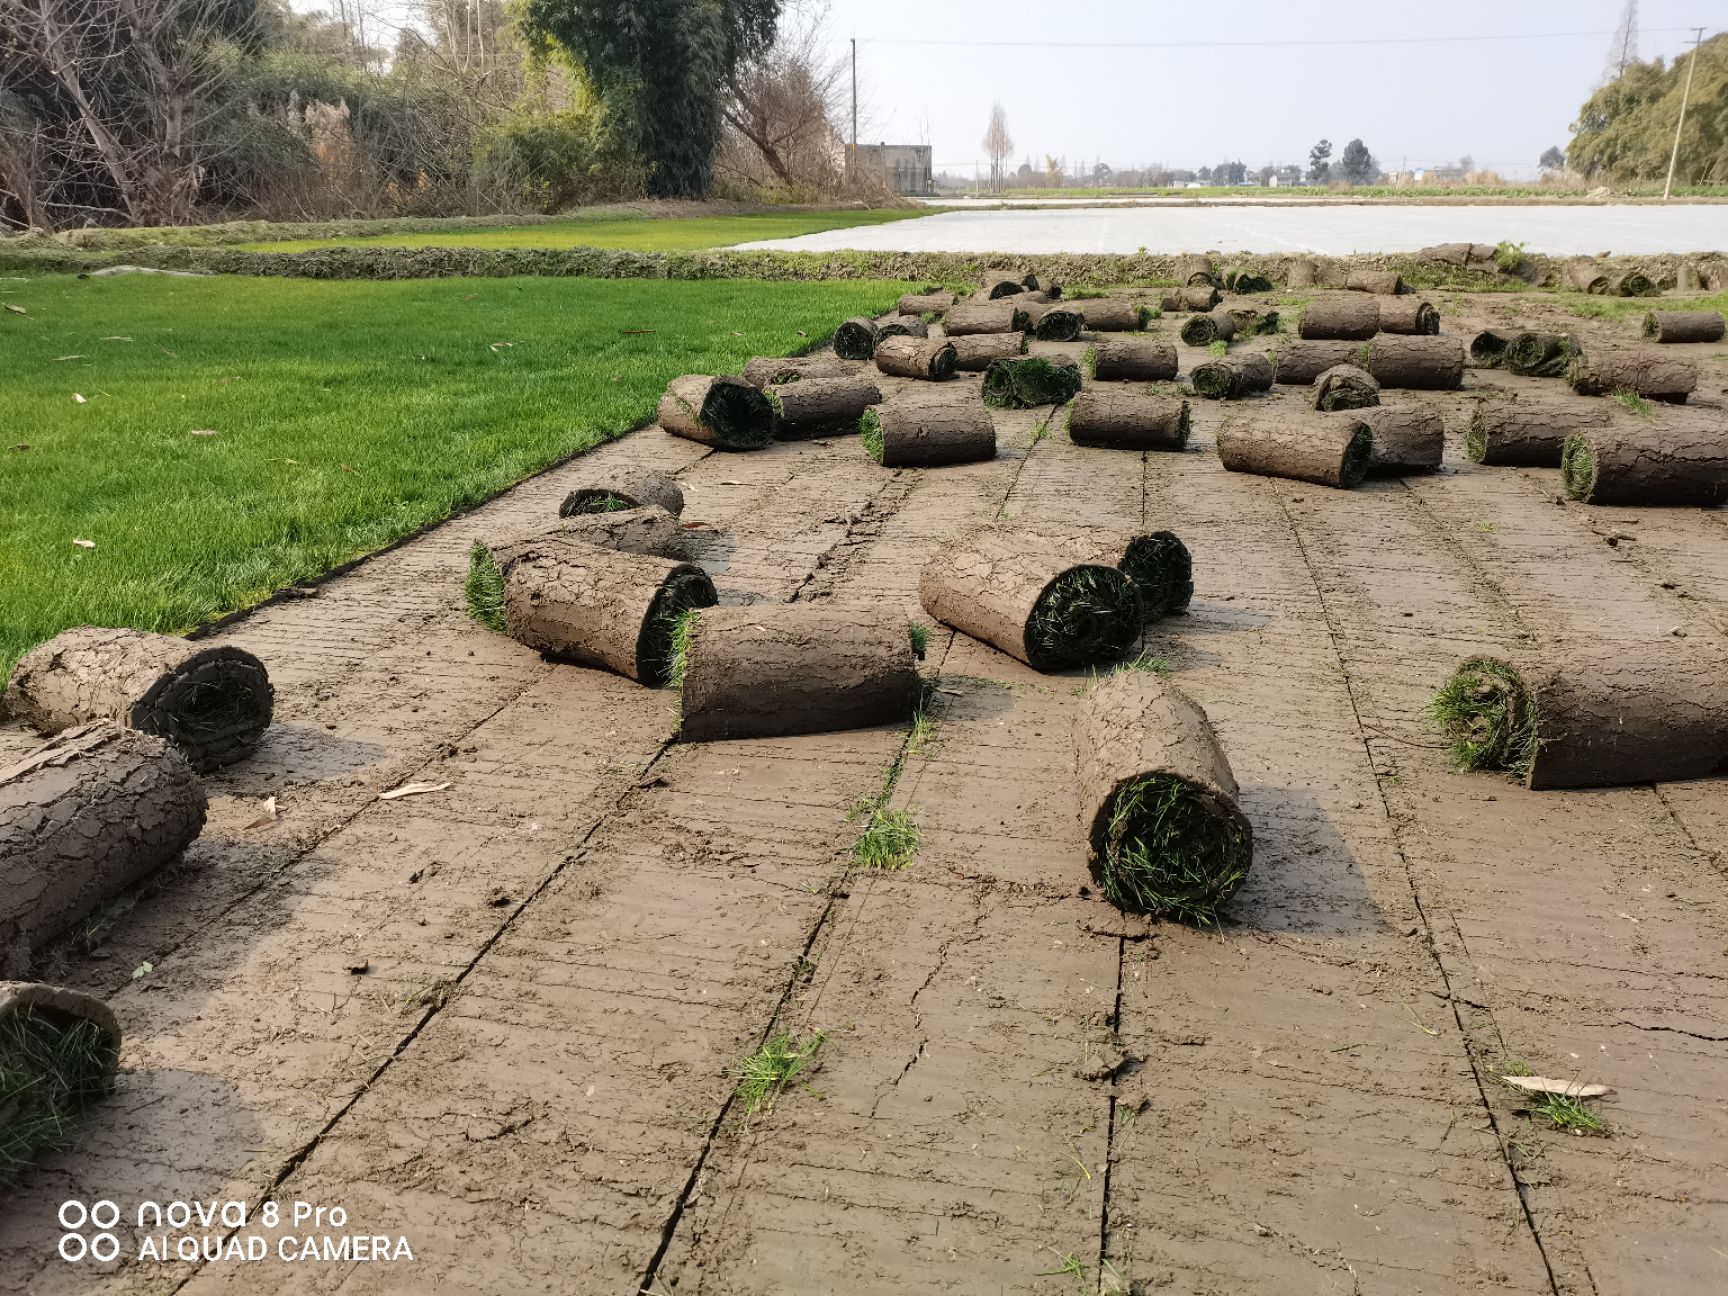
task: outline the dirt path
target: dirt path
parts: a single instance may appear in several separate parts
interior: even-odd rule
[[[79,1151],[50,1163],[0,1209],[0,1291],[203,1290],[261,1281],[259,1265],[64,1265],[53,1256],[61,1200],[297,1199],[346,1206],[357,1232],[407,1235],[415,1264],[268,1266],[269,1289],[632,1293],[1075,1291],[1074,1266],[1174,1291],[1705,1293],[1724,1286],[1728,803],[1719,782],[1546,795],[1446,771],[1419,717],[1426,696],[1462,654],[1564,636],[1721,638],[1728,627],[1728,521],[1711,513],[1556,506],[1556,472],[1485,470],[1464,463],[1457,424],[1443,475],[1343,492],[1223,473],[1211,448],[1222,408],[1199,402],[1189,453],[1137,456],[1078,450],[1032,414],[999,414],[1000,457],[965,469],[883,472],[845,438],[723,456],[649,430],[520,487],[485,508],[221,633],[266,658],[279,687],[279,720],[259,758],[215,781],[211,828],[183,865],[56,970],[111,998],[129,1029],[124,1082]],[[1091,894],[1071,784],[1069,719],[1082,678],[1042,676],[962,636],[932,635],[933,731],[912,750],[899,729],[681,748],[666,697],[604,673],[551,665],[465,620],[459,590],[469,540],[541,520],[594,467],[626,461],[679,471],[723,601],[853,600],[917,610],[917,569],[933,543],[970,520],[1063,516],[1176,529],[1196,553],[1195,609],[1146,641],[1215,719],[1256,831],[1256,869],[1220,934],[1126,920]],[[1542,1131],[1494,1077],[1512,1060],[1613,1085],[1605,1140]],[[906,873],[857,872],[847,812],[894,768],[923,840]],[[736,1062],[777,1031],[828,1031],[817,1072],[752,1121],[731,1098]],[[376,793],[415,778],[450,788],[386,803]],[[1500,304],[1471,304],[1446,320],[1462,333]],[[274,827],[246,829],[271,793],[282,809]],[[1455,415],[1462,396],[1398,394]],[[1519,379],[1471,375],[1519,395]]]

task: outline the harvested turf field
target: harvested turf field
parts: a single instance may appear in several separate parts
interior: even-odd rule
[[[1465,417],[1477,399],[1538,401],[1559,382],[1471,369],[1461,391],[1385,393],[1447,420],[1445,471],[1341,489],[1224,471],[1215,452],[1220,426],[1249,402],[1195,402],[1186,449],[1127,453],[1072,445],[1049,409],[995,410],[996,458],[942,469],[884,469],[843,434],[730,455],[649,429],[599,447],[295,599],[261,609],[213,635],[270,663],[278,718],[254,759],[211,777],[211,825],[174,874],[43,970],[109,998],[127,1029],[118,1093],[92,1112],[79,1147],[44,1161],[0,1205],[0,1291],[694,1293],[1300,1293],[1714,1296],[1727,1282],[1728,799],[1722,779],[1549,794],[1455,768],[1425,716],[1432,695],[1468,657],[1511,657],[1536,638],[1719,647],[1728,631],[1728,519],[1721,510],[1593,508],[1563,501],[1557,469],[1483,468],[1463,455]],[[1098,895],[1071,770],[1084,671],[1051,676],[937,625],[924,642],[929,707],[914,725],[787,738],[680,745],[673,696],[608,673],[552,663],[468,618],[462,593],[471,543],[544,523],[589,476],[630,465],[676,474],[687,526],[724,605],[858,604],[920,620],[919,567],[964,525],[1055,518],[1180,536],[1192,551],[1194,599],[1130,650],[1206,708],[1253,831],[1253,867],[1212,928],[1128,918]],[[74,1270],[54,1257],[61,1202],[99,1194],[123,1203],[177,1198],[341,1204],[353,1231],[409,1240],[413,1265],[124,1261]],[[1560,298],[1440,296],[1443,336],[1512,323],[1628,338],[1637,325],[1572,320]],[[1610,1085],[1602,1099],[1538,1099],[1502,1079],[1530,1074]],[[1697,345],[1701,401],[1721,402],[1728,364]],[[1269,414],[1306,410],[1310,388],[1276,387],[1252,406]],[[1081,356],[1084,343],[1032,343],[1034,354]],[[1137,812],[1180,813],[1149,786]],[[0,756],[33,741],[0,725]],[[378,800],[412,780],[438,790]],[[1184,375],[1208,353],[1179,346]]]
[[[6,355],[0,398],[0,674],[29,646],[68,626],[91,622],[174,632],[251,603],[446,517],[553,462],[623,432],[648,416],[667,381],[678,374],[734,371],[752,354],[790,354],[823,337],[844,315],[886,307],[905,286],[891,283],[735,284],[533,279],[338,284],[252,279],[192,280],[51,278],[4,286],[3,299],[27,312],[0,315]]]

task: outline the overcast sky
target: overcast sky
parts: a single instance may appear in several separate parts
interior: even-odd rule
[[[1396,5],[1380,0],[1193,0],[1182,4],[1147,0],[828,0],[827,32],[843,54],[847,38],[857,36],[861,94],[868,102],[860,140],[933,144],[938,168],[967,173],[978,158],[992,99],[1002,100],[1019,159],[1064,154],[1074,168],[1101,158],[1117,169],[1149,163],[1196,167],[1239,158],[1249,165],[1303,162],[1316,139],[1330,138],[1337,156],[1346,141],[1360,135],[1387,169],[1443,163],[1465,154],[1507,176],[1533,176],[1540,152],[1569,138],[1568,123],[1599,80],[1611,39],[1605,34],[1531,40],[1500,39],[1501,34],[1610,33],[1617,26],[1625,0],[1468,0]],[[1673,57],[1691,38],[1686,25],[1705,23],[1707,36],[1722,27],[1723,0],[1641,0],[1639,57]],[[1426,37],[1425,44],[1276,44],[1272,43]],[[1231,47],[1138,48],[1129,43],[1269,42]],[[1432,38],[1480,35],[1497,39],[1441,42]],[[1063,42],[1096,42],[1101,47],[1067,48]],[[889,43],[914,39],[951,45]]]

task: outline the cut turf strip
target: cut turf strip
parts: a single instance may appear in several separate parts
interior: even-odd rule
[[[833,433],[853,431],[866,408],[882,401],[881,391],[866,373],[854,376],[808,379],[789,385],[768,387],[767,392],[778,408],[777,435],[782,440],[803,439]]]
[[[679,616],[688,609],[710,607],[718,600],[712,582],[699,566],[654,556],[610,551],[568,537],[544,536],[508,542],[491,548],[503,583],[507,631],[514,640],[558,659],[611,670],[653,688],[665,683],[672,666],[672,636]]]
[[[874,321],[865,317],[855,317],[844,321],[836,328],[832,344],[835,355],[843,360],[870,360],[874,353],[880,331]]]
[[[992,408],[1023,409],[1065,403],[1081,389],[1082,380],[1078,367],[1071,361],[1064,363],[1041,356],[995,360],[985,372],[982,388],[984,403]]]
[[[1356,410],[1378,405],[1380,401],[1380,384],[1366,371],[1352,364],[1341,364],[1328,369],[1315,380],[1314,408],[1321,411]]]
[[[1127,912],[1164,916],[1201,926],[1217,923],[1219,910],[1248,876],[1253,854],[1252,828],[1236,804],[1237,784],[1204,711],[1166,680],[1151,672],[1115,671],[1099,683],[1083,698],[1076,721],[1077,784],[1090,843],[1090,870],[1107,900]]]
[[[1728,429],[1713,421],[1687,419],[1655,421],[1634,420],[1581,430],[1566,438],[1561,455],[1562,478],[1568,498],[1598,505],[1654,505],[1714,507],[1728,502]]]
[[[1458,768],[1506,771],[1536,790],[1684,780],[1709,776],[1728,762],[1728,668],[1680,649],[1630,648],[1622,643],[1565,648],[1561,655],[1521,664],[1482,656],[1466,660],[1428,704],[1428,721],[1452,742],[1449,755]]]
[[[1269,355],[1228,357],[1207,361],[1194,367],[1190,379],[1195,394],[1211,400],[1238,400],[1269,390],[1273,384],[1273,364]]]
[[[1725,333],[1725,318],[1719,311],[1655,311],[1647,314],[1642,321],[1641,334],[1645,339],[1661,343],[1709,343],[1721,341]]]
[[[672,380],[658,407],[659,424],[668,433],[722,450],[757,450],[769,445],[774,438],[776,411],[764,392],[737,377],[688,375]]]
[[[934,467],[994,459],[997,447],[995,428],[988,412],[970,389],[950,392],[907,392],[865,411],[858,426],[866,453],[885,467]]]
[[[0,981],[0,1190],[16,1184],[26,1166],[40,1154],[66,1148],[73,1142],[84,1110],[112,1091],[122,1034],[113,1013],[99,999],[73,990],[32,982]]]
[[[202,831],[206,810],[206,791],[188,763],[164,740],[102,720],[68,729],[22,760],[0,770],[0,968],[27,964],[30,951],[68,930],[127,889],[174,861]]]
[[[657,506],[675,517],[681,515],[684,507],[684,496],[677,482],[667,474],[650,470],[631,468],[602,473],[585,485],[568,493],[560,507],[560,516],[566,516],[632,509],[645,506]]]
[[[1066,422],[1067,433],[1075,445],[1128,450],[1181,450],[1186,446],[1190,431],[1190,410],[1187,400],[1139,390],[1114,390],[1094,388],[1077,393],[1068,407]]]
[[[1566,378],[1575,393],[1588,396],[1604,396],[1628,390],[1646,399],[1683,404],[1698,385],[1698,370],[1695,362],[1646,346],[1619,346],[1592,344],[1588,351],[1572,358],[1566,369]]]
[[[1491,466],[1559,467],[1565,439],[1586,428],[1606,426],[1612,417],[1610,407],[1585,403],[1526,404],[1495,400],[1481,400],[1476,403],[1466,434],[1466,453],[1471,460]]]
[[[128,629],[83,627],[64,632],[26,654],[14,668],[3,698],[6,710],[46,734],[97,719],[108,719],[171,742],[196,770],[207,772],[251,755],[272,720],[274,693],[266,669],[256,656],[236,647],[198,644],[181,638]]]
[[[1372,460],[1373,438],[1366,423],[1352,412],[1334,415],[1280,416],[1231,416],[1217,433],[1217,449],[1224,467],[1229,471],[1288,478],[1348,489],[1362,484]]]
[[[1125,338],[1121,339],[1101,339],[1088,348],[1083,359],[1083,368],[1086,375],[1099,381],[1112,382],[1125,381],[1146,382],[1173,381],[1178,373],[1178,356],[1174,345],[1168,342],[1146,338]]]
[[[766,737],[903,724],[916,709],[921,688],[905,617],[870,609],[793,604],[777,607],[717,608],[695,614],[687,628],[682,652],[680,740],[693,742]]]
[[[968,533],[938,549],[923,567],[919,592],[925,610],[939,621],[998,648],[1038,670],[1050,672],[1117,661],[1137,639],[1141,616],[1138,599],[1126,577],[1112,566],[1073,563],[1063,542],[1024,531],[986,527]]]
[[[1373,443],[1370,475],[1385,476],[1437,471],[1443,460],[1445,430],[1444,419],[1438,411],[1427,409],[1410,409],[1379,406],[1362,410],[1354,416],[1369,428]]]
[[[874,359],[877,370],[887,375],[930,381],[940,381],[952,377],[957,368],[957,354],[952,344],[941,338],[905,336],[891,336],[883,339],[877,346]]]
[[[1545,377],[1559,377],[1564,375],[1569,364],[1578,353],[1577,345],[1569,334],[1560,334],[1536,332],[1520,332],[1515,334],[1505,348],[1501,360],[1502,366],[1511,372],[1522,376]]]

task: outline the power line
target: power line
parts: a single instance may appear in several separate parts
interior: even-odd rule
[[[857,37],[859,43],[879,45],[982,48],[1149,49],[1264,48],[1489,42],[1612,37],[1619,31],[1566,32],[1317,39],[1171,42],[1157,41],[1070,41],[1046,40],[931,39],[891,37]],[[1649,33],[1691,32],[1692,27],[1642,29]]]

